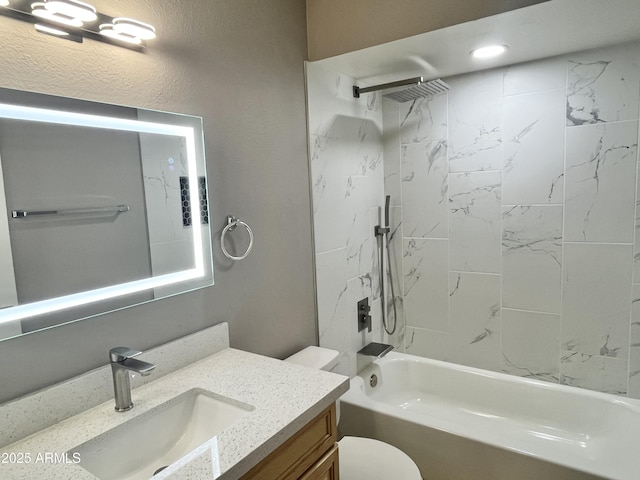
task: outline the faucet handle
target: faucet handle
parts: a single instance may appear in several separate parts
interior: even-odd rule
[[[137,356],[143,353],[142,352],[128,347],[115,347],[110,349],[109,353],[111,362],[122,362],[126,360]]]

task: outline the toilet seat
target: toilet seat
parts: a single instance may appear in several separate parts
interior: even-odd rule
[[[401,450],[386,443],[368,438],[345,436],[338,442],[340,479],[345,480],[423,480],[415,463]]]

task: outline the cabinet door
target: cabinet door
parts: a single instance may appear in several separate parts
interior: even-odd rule
[[[339,480],[339,468],[338,447],[337,443],[318,463],[310,468],[299,480]]]
[[[241,480],[297,480],[321,459],[336,444],[336,426],[335,405],[332,405],[294,435],[271,454],[247,473]]]

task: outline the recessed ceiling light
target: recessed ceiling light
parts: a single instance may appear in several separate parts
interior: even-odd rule
[[[490,45],[475,49],[470,53],[474,58],[481,59],[485,59],[495,57],[505,53],[508,47],[505,45]]]
[[[9,0],[0,0],[0,6],[8,6],[9,4]]]

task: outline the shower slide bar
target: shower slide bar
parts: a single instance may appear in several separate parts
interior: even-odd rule
[[[12,210],[11,217],[18,219],[39,216],[57,216],[88,215],[105,215],[110,214],[115,215],[120,213],[129,211],[130,209],[129,205],[120,204],[122,205],[99,207],[77,208],[58,209],[38,210]]]

